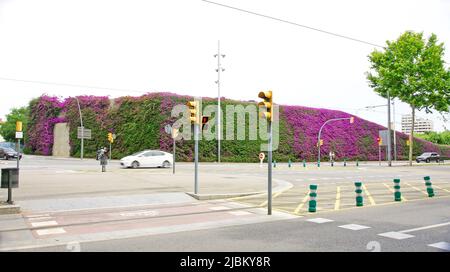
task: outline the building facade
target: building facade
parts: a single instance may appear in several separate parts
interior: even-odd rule
[[[431,120],[415,116],[415,120],[414,129],[414,133],[421,133],[433,131],[433,121]],[[402,132],[406,134],[409,134],[411,129],[412,121],[412,115],[402,115],[402,119],[401,123],[402,127]]]

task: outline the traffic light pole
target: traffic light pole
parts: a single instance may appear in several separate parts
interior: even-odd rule
[[[176,154],[176,142],[175,138],[177,138],[172,136],[173,140],[173,168],[172,166],[173,170],[173,174],[175,174],[175,170]]]
[[[195,157],[195,184],[194,193],[197,194],[198,194],[198,151],[199,129],[199,125],[200,124],[196,123],[194,125],[194,131],[195,147],[195,151],[194,149],[195,155],[194,155]]]
[[[112,158],[112,144],[110,140],[109,154],[109,159],[111,162]]]
[[[268,215],[271,215],[272,213],[272,123],[273,122],[269,121],[268,128],[269,135],[268,154]]]
[[[389,90],[387,93],[387,97],[388,115],[388,123],[387,148],[387,154],[388,166],[392,166],[391,151],[391,110],[390,106],[391,106]]]

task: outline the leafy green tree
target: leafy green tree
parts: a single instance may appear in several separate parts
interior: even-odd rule
[[[10,113],[6,116],[6,121],[2,124],[0,126],[0,134],[5,140],[6,141],[11,142],[15,142],[16,141],[15,137],[16,127],[16,121],[22,121],[22,126],[23,131],[26,131],[28,123],[28,114],[29,110],[28,107],[24,107],[20,108],[13,108]]]
[[[393,98],[397,98],[410,105],[413,119],[410,134],[409,159],[410,165],[412,165],[412,158],[415,115],[415,111],[424,109],[428,114],[433,110],[440,112],[448,112],[450,103],[450,70],[444,67],[444,46],[442,42],[438,44],[436,35],[432,34],[426,41],[423,37],[423,33],[416,33],[408,31],[403,34],[395,41],[387,41],[387,45],[383,51],[375,50],[368,56],[371,66],[371,70],[366,74],[370,87],[375,88],[373,90],[383,97],[387,97],[388,93]]]
[[[437,132],[428,132],[421,134],[417,134],[416,136],[423,139],[437,144],[444,145],[450,145],[450,131],[444,131],[439,133]]]

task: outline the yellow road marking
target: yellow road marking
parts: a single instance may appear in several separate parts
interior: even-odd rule
[[[298,214],[299,212],[300,211],[307,201],[308,200],[310,191],[308,191],[302,201],[297,207],[294,211],[294,214]]]
[[[450,192],[450,191],[446,189],[436,185],[432,185],[435,187],[441,190],[448,192]]]
[[[393,193],[395,192],[395,190],[391,188],[388,184],[384,183],[383,184],[387,189]],[[404,201],[408,201],[405,197],[401,196],[401,199]]]
[[[336,193],[336,200],[334,208],[334,210],[339,210],[340,204],[340,199],[341,197],[340,192],[340,188],[341,187],[337,186]]]
[[[362,187],[365,192],[365,194],[368,198],[371,204],[372,205],[376,205],[376,204],[373,198],[365,185],[363,183]]]
[[[277,197],[286,191],[288,191],[290,188],[289,189],[278,192],[272,195],[272,199],[276,198]],[[263,207],[267,205],[268,204],[268,200],[265,201],[258,206]]]
[[[415,190],[420,192],[426,195],[428,195],[426,192],[412,185],[407,182],[404,183],[409,186]]]

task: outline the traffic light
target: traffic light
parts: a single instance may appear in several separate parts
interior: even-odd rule
[[[206,125],[207,124],[209,120],[209,116],[202,116],[202,131]]]
[[[109,132],[108,135],[108,141],[111,143],[113,143],[114,139],[113,140],[113,136],[111,132]]]
[[[188,108],[189,106],[190,118],[190,123],[193,124],[200,124],[200,117],[199,106],[199,102],[197,101],[189,101],[187,104]]]
[[[263,101],[258,103],[258,107],[265,107],[266,109],[266,111],[261,113],[261,117],[265,118],[269,121],[273,121],[273,108],[272,91],[267,91],[265,92],[259,92],[258,97],[263,99]]]
[[[354,122],[354,117],[350,117],[350,123],[353,124]]]
[[[21,132],[22,130],[22,122],[20,121],[16,121],[16,132]]]
[[[320,143],[320,146],[324,145],[323,144],[323,139],[320,139],[318,143],[317,144],[318,147]]]
[[[382,144],[382,139],[379,137],[377,137],[377,142],[380,147]]]

